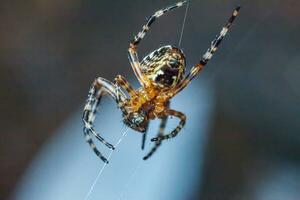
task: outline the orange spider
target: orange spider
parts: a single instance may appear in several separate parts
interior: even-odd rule
[[[210,60],[238,14],[240,7],[236,7],[228,21],[221,31],[212,42],[210,46],[199,62],[190,71],[186,76],[185,73],[185,57],[181,49],[169,45],[163,46],[149,54],[140,63],[137,54],[137,47],[148,31],[155,20],[173,9],[183,6],[188,1],[182,1],[158,11],[148,18],[146,23],[130,43],[128,51],[129,60],[133,70],[141,86],[138,90],[134,90],[121,74],[117,76],[114,83],[100,77],[95,80],[89,92],[83,115],[84,129],[84,133],[86,140],[100,159],[106,163],[109,162],[98,150],[92,140],[93,135],[101,142],[111,149],[116,149],[113,145],[107,142],[94,130],[93,125],[96,116],[97,108],[103,95],[108,94],[115,100],[122,113],[124,123],[129,127],[144,134],[143,135],[142,150],[144,147],[147,128],[150,120],[157,118],[162,119],[157,137],[150,139],[156,144],[144,158],[144,160],[148,159],[156,150],[160,146],[162,141],[176,136],[184,126],[186,121],[186,116],[181,112],[169,109],[170,99],[186,87],[191,81],[203,68]],[[168,116],[173,116],[180,119],[179,125],[174,130],[167,134],[163,134]]]

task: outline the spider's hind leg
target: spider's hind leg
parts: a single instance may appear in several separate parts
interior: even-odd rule
[[[122,91],[118,91],[118,89],[110,82],[102,78],[97,78],[94,82],[89,92],[88,98],[86,104],[84,108],[83,115],[82,119],[84,124],[84,129],[83,129],[85,137],[85,138],[87,142],[96,154],[103,162],[108,163],[108,161],[100,152],[97,148],[92,139],[92,136],[96,137],[98,140],[109,148],[113,150],[116,148],[113,145],[109,143],[95,131],[94,127],[94,123],[96,116],[97,110],[99,106],[101,99],[102,96],[106,94],[110,95],[116,102],[123,112],[124,111],[121,107],[121,102],[125,99],[125,95]]]

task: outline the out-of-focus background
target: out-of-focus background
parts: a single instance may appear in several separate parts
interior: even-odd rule
[[[296,0],[236,1],[200,0],[192,0],[190,4],[181,47],[186,54],[188,66],[194,65],[230,15],[236,3],[242,5],[241,12],[217,53],[210,63],[174,105],[178,105],[182,112],[188,113],[192,110],[199,111],[199,115],[191,112],[184,133],[176,138],[176,142],[189,137],[190,128],[196,134],[205,135],[205,142],[198,144],[203,146],[193,151],[188,144],[175,146],[180,150],[188,153],[188,157],[197,168],[199,175],[182,199],[222,200],[233,199],[274,200],[292,200],[299,199],[300,179],[300,122],[300,78],[300,38],[300,2]],[[32,184],[29,173],[39,161],[39,157],[47,158],[46,147],[50,141],[57,141],[65,128],[80,127],[72,121],[80,123],[80,112],[83,107],[90,83],[98,76],[112,80],[118,74],[125,75],[135,86],[137,84],[127,58],[128,43],[139,30],[147,17],[155,11],[175,2],[173,1],[144,1],[59,0],[0,1],[0,86],[1,90],[0,105],[1,114],[0,153],[0,199],[21,199],[19,195],[25,185]],[[140,59],[146,54],[164,44],[178,44],[185,8],[181,8],[159,19],[140,45]],[[91,159],[95,157],[85,144],[81,131],[75,132],[68,140],[81,140],[88,153],[84,155]],[[173,165],[172,168],[187,172],[191,170],[188,165]],[[159,157],[173,141],[164,142],[164,147],[154,156]],[[63,190],[77,190],[71,186],[62,184]],[[47,170],[39,172],[47,182]],[[177,182],[167,183],[177,191]],[[194,101],[185,101],[184,99],[199,99],[199,105]],[[205,128],[197,127],[200,123],[206,123]],[[157,179],[157,185],[164,177],[160,175]],[[121,120],[116,120],[110,125],[119,124]],[[92,174],[86,184],[93,182]],[[181,179],[181,185],[189,180]],[[73,176],[78,176],[78,171],[74,172]],[[42,191],[52,191],[50,187]],[[57,183],[64,181],[57,178]],[[121,167],[113,166],[119,171]],[[131,166],[131,172],[136,168]],[[151,174],[150,166],[147,172]],[[151,159],[145,163],[151,163]]]

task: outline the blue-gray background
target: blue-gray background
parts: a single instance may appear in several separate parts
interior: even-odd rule
[[[192,85],[181,94],[172,106],[188,114],[188,122],[183,134],[173,141],[166,142],[154,158],[142,164],[129,186],[123,194],[127,199],[142,198],[136,185],[143,187],[143,179],[146,175],[158,179],[147,186],[159,196],[165,192],[153,188],[167,185],[176,193],[184,185],[185,196],[177,196],[181,199],[202,199],[206,200],[223,199],[292,200],[298,199],[300,184],[299,160],[300,146],[300,114],[299,66],[300,2],[296,0],[238,1],[222,1],[218,0],[202,1],[192,0],[188,14],[182,44],[189,66],[197,62],[201,54],[206,50],[210,41],[220,29],[237,3],[242,5],[241,13],[221,47],[211,62]],[[63,191],[79,191],[78,187],[82,186],[81,190],[86,191],[100,167],[82,137],[78,118],[92,80],[99,75],[111,80],[118,74],[125,75],[135,86],[137,84],[127,59],[126,52],[130,39],[139,31],[145,18],[157,10],[175,1],[157,1],[46,0],[10,1],[2,0],[0,7],[0,89],[1,130],[0,151],[0,199],[21,199],[20,195],[26,198],[23,185],[33,188],[39,183],[42,191],[52,193],[58,187]],[[99,191],[103,183],[112,184],[117,188],[111,192],[118,194],[124,189],[121,182],[119,187],[114,182],[127,180],[138,164],[144,152],[139,152],[140,140],[137,133],[129,131],[127,136],[120,145],[120,149],[113,154],[111,166],[104,171],[108,174],[115,168],[120,174],[111,181],[101,180],[94,189]],[[181,8],[158,21],[142,43],[140,50],[140,57],[161,45],[168,44],[177,44],[185,9]],[[183,160],[181,165],[172,165],[174,179],[169,179],[160,174],[155,174],[155,166],[159,160],[167,165],[174,161],[174,148],[193,163],[192,171],[187,165],[187,161]],[[50,169],[55,170],[55,166],[50,165],[60,160],[66,162],[64,177],[54,177]],[[81,166],[85,162],[94,164],[87,169],[93,170],[85,176],[87,168],[80,167],[81,171],[75,170],[77,165]],[[113,127],[122,126],[116,112],[116,116],[108,123]],[[101,117],[105,119],[112,114],[109,110],[99,116],[99,128],[109,129],[101,126]],[[197,135],[198,147],[195,143],[188,145],[189,135]],[[65,138],[73,148],[59,146]],[[58,157],[52,154],[53,143],[57,145]],[[126,157],[118,157],[123,152],[135,164],[129,165]],[[39,175],[49,186],[37,181]],[[78,184],[78,177],[85,177],[82,184]],[[186,178],[175,171],[189,173]],[[98,199],[97,193],[93,193],[90,199]],[[113,160],[126,164],[120,165],[113,164]],[[112,133],[114,140],[120,136],[116,133]],[[127,148],[122,151],[126,144],[131,146],[132,150]],[[136,197],[129,191],[136,189]],[[189,177],[197,170],[193,180]],[[38,173],[30,177],[32,171]],[[169,126],[175,125],[175,119]],[[56,167],[61,167],[63,163],[59,163]],[[71,169],[68,165],[76,165]],[[51,185],[51,180],[57,183]],[[70,182],[77,184],[63,184]]]

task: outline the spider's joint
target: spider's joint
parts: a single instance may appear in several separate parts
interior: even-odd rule
[[[128,52],[129,51],[130,53],[134,53],[136,50],[137,47],[132,41],[129,46]]]
[[[225,36],[228,31],[228,28],[224,27],[223,27],[222,31],[220,33],[221,36]]]
[[[91,111],[92,109],[92,107],[90,103],[87,103],[84,108],[85,111]]]
[[[238,14],[238,10],[234,10],[233,15],[233,16],[237,16]]]
[[[178,2],[176,5],[179,7],[181,7],[182,6],[184,2]],[[186,1],[185,0],[185,2],[186,2]]]
[[[206,52],[203,57],[205,57],[203,58],[208,60],[212,58],[212,53],[208,52]]]
[[[162,10],[160,10],[156,12],[155,15],[157,17],[159,17],[163,15],[164,13],[164,11]]]
[[[151,141],[154,142],[160,142],[162,140],[158,137],[154,138],[152,138]]]
[[[145,32],[144,31],[140,32],[139,32],[136,38],[137,41],[140,37],[141,39],[144,38],[145,34]]]
[[[94,122],[96,117],[97,116],[93,114],[89,116],[88,121],[90,122]]]
[[[143,30],[148,31],[149,30],[149,26],[148,25],[144,25],[143,28]]]
[[[87,122],[84,120],[84,125],[86,129],[91,129],[92,128],[92,124]]]

